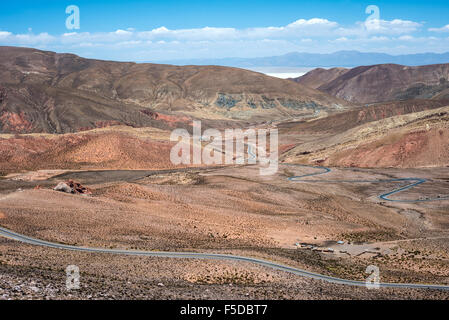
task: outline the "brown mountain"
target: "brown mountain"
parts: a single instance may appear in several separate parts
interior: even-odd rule
[[[342,126],[336,131],[323,132],[312,141],[299,144],[282,155],[283,160],[290,162],[296,162],[348,167],[416,167],[449,166],[449,106],[440,108],[404,114],[385,118],[374,121],[359,121],[359,125],[347,127],[345,131]],[[370,114],[359,109],[359,115],[364,118]],[[310,122],[319,122],[323,125],[323,120],[319,119]],[[301,130],[302,134],[307,134],[307,130]],[[297,127],[289,130],[296,130],[301,129]],[[350,113],[347,119],[351,119]]]
[[[334,78],[336,71],[332,69],[328,70],[314,70],[294,81],[304,84],[308,83],[319,90],[340,98],[356,103],[372,103],[398,100],[421,99],[447,99],[449,96],[449,64],[442,64],[413,67],[391,64],[381,64],[383,65],[363,66],[354,68]],[[326,81],[327,78],[329,81],[317,86],[322,81]]]
[[[169,168],[173,167],[170,161],[170,150],[173,145],[169,140],[170,131],[165,131],[153,128],[131,128],[127,126],[116,126],[108,128],[101,128],[76,133],[58,134],[35,133],[29,134],[12,135],[4,134],[0,135],[0,174],[8,172],[15,172],[23,170],[58,169],[137,169],[144,168],[148,169]]]
[[[398,101],[375,104],[368,106],[359,107],[343,112],[334,114],[311,121],[305,121],[285,123],[278,125],[282,133],[291,134],[300,134],[304,133],[313,134],[334,134],[343,132],[366,123],[377,121],[392,117],[441,108],[449,105],[449,99],[444,100],[416,100]]]
[[[86,59],[70,54],[62,54],[25,48],[9,47],[0,47],[0,132],[9,133],[41,132],[56,133],[72,132],[118,124],[123,124],[135,127],[151,126],[161,128],[180,127],[188,127],[192,118],[207,119],[212,126],[228,125],[226,121],[243,122],[247,123],[269,120],[293,115],[312,114],[319,109],[331,112],[353,106],[350,103],[296,83],[241,69],[215,66],[179,66],[105,61]]]
[[[312,88],[317,89],[321,86],[330,82],[349,71],[351,69],[343,68],[333,68],[329,69],[317,68],[312,70],[304,75],[300,77],[292,79],[294,81],[308,87]]]

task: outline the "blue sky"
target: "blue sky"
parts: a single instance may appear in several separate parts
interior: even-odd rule
[[[16,1],[4,2],[0,11],[0,45],[15,45],[32,47],[60,52],[70,52],[92,58],[138,61],[151,61],[192,58],[251,57],[278,55],[294,51],[326,53],[341,50],[375,51],[396,54],[424,52],[449,52],[449,1],[396,1],[352,1],[348,0],[326,1],[243,1],[205,1],[201,0],[179,1],[170,0],[160,1],[55,1]],[[65,11],[68,5],[76,5],[80,11],[80,29],[67,29],[66,20],[69,15]],[[371,16],[364,11],[369,4],[379,7],[379,16]]]

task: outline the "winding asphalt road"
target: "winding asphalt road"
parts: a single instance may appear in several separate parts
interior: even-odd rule
[[[427,179],[421,178],[399,178],[389,179],[367,180],[305,180],[302,178],[324,174],[331,172],[331,168],[320,166],[315,166],[292,164],[285,164],[287,165],[310,168],[319,169],[320,171],[312,173],[286,178],[290,181],[296,182],[319,183],[348,183],[352,184],[357,183],[379,183],[402,182],[408,182],[408,184],[404,186],[397,188],[393,190],[379,195],[378,197],[383,200],[394,202],[412,203],[417,202],[439,201],[444,200],[449,200],[449,196],[439,197],[436,198],[418,199],[403,200],[399,199],[391,199],[390,196],[412,188],[428,181]]]
[[[295,275],[342,285],[361,286],[366,286],[366,282],[362,281],[348,280],[329,276],[315,273],[300,269],[264,260],[248,257],[234,255],[224,254],[185,252],[140,251],[128,250],[123,250],[96,248],[74,246],[50,242],[23,235],[0,227],[0,235],[7,238],[29,244],[58,249],[84,252],[123,255],[142,256],[166,258],[179,258],[198,259],[221,260],[228,260],[232,261],[253,263],[261,266],[286,272],[291,273]],[[401,288],[424,289],[449,290],[449,286],[445,285],[425,284],[401,283],[379,283],[379,287],[384,288]]]
[[[412,188],[428,181],[427,179],[421,178],[400,178],[388,179],[366,180],[304,180],[303,178],[325,174],[331,172],[330,168],[322,166],[316,166],[296,164],[288,164],[284,163],[284,165],[317,169],[320,171],[312,173],[286,178],[288,180],[294,182],[321,183],[348,183],[352,184],[359,183],[380,183],[403,182],[408,182],[408,184],[385,193],[378,195],[380,199],[392,202],[399,202],[406,203],[423,202],[434,201],[449,200],[449,196],[439,197],[435,198],[403,200],[399,199],[391,199],[390,196]],[[251,144],[248,144],[248,154],[250,159],[256,159],[256,155],[253,149],[257,148]]]
[[[225,260],[254,263],[261,266],[290,273],[295,275],[342,285],[361,286],[367,286],[366,282],[362,281],[349,280],[315,273],[300,269],[265,260],[248,257],[226,254],[201,253],[193,252],[174,252],[152,251],[144,251],[124,250],[82,247],[50,242],[34,238],[14,232],[5,228],[0,227],[0,236],[10,239],[33,245],[63,250],[67,250],[83,252],[121,255],[142,256],[166,258],[183,258],[196,259]],[[358,183],[367,182],[371,183],[392,182],[413,182],[408,185],[383,194],[378,197],[388,201],[401,201],[387,198],[392,195],[411,188],[425,182],[425,179],[417,178],[392,179],[380,180],[337,180],[333,181],[329,180],[302,180],[306,177],[313,176],[330,172],[331,169],[324,167],[313,167],[321,170],[318,172],[287,178],[291,181],[316,182],[339,183]],[[449,285],[406,283],[379,283],[379,287],[384,288],[434,289],[443,290],[449,290]],[[426,200],[401,200],[404,202],[409,202],[424,201]],[[442,198],[430,199],[426,201],[442,200]],[[250,156],[255,156],[254,152],[249,150]]]

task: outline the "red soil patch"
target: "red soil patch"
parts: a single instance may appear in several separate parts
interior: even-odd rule
[[[30,132],[32,128],[32,124],[27,118],[23,111],[19,113],[20,114],[9,112],[3,112],[1,116],[0,117],[0,122],[2,123],[3,131],[7,131],[15,133],[23,133]]]
[[[417,131],[401,135],[396,139],[389,136],[383,138],[377,141],[361,145],[353,149],[343,151],[331,156],[325,163],[329,165],[364,167],[408,167],[431,166],[445,166],[449,165],[449,129],[435,129],[428,131]]]
[[[140,112],[146,115],[152,119],[155,120],[159,120],[165,122],[168,126],[172,127],[176,127],[176,124],[181,122],[183,123],[192,121],[193,120],[188,117],[184,116],[178,116],[168,115],[160,113],[145,109],[146,110],[140,110]]]
[[[173,143],[166,141],[160,141],[147,138],[139,138],[129,134],[118,132],[108,132],[104,133],[92,133],[57,136],[55,138],[23,136],[6,139],[0,139],[0,166],[3,171],[14,172],[18,170],[63,169],[82,169],[86,168],[93,169],[157,169],[174,167],[170,161],[170,151]]]

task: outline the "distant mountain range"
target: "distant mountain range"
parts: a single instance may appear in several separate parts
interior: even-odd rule
[[[449,63],[449,52],[439,54],[435,53],[410,54],[402,55],[391,55],[383,53],[367,53],[355,51],[339,51],[334,53],[326,54],[304,53],[294,52],[279,56],[264,57],[256,58],[233,58],[211,59],[191,59],[164,61],[159,61],[159,63],[165,63],[179,65],[214,65],[238,67],[244,68],[259,67],[352,67],[364,65],[387,64],[398,64],[410,66]]]
[[[273,120],[297,115],[312,114],[319,109],[330,113],[353,107],[351,103],[292,81],[275,78],[247,70],[218,66],[174,66],[151,64],[142,64],[85,59],[72,54],[64,54],[27,48],[0,46],[0,133],[67,133],[120,124],[135,127],[154,127],[162,129],[181,127],[191,128],[191,119],[202,119],[206,125],[216,128],[221,126],[228,128],[226,121],[239,122],[246,126],[248,122]]]
[[[380,65],[362,66],[350,69],[342,68],[333,68],[329,69],[317,68],[298,78],[292,80],[311,88],[317,89],[331,95],[357,104],[366,103],[372,103],[403,100],[418,99],[449,100],[449,64],[438,64],[419,66],[406,66],[395,64],[378,64]]]

